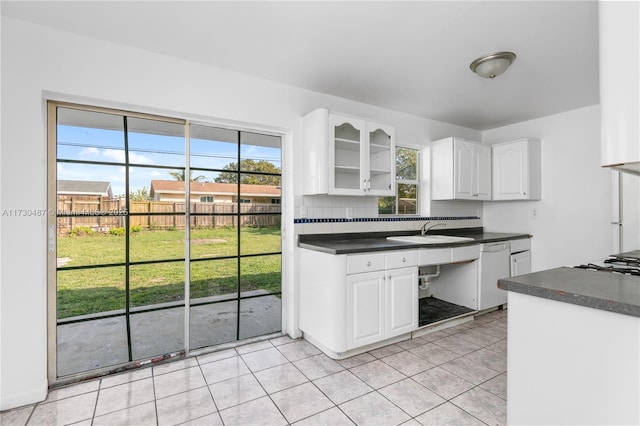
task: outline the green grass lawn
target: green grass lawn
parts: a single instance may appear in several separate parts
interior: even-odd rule
[[[190,256],[192,260],[190,271],[190,291],[192,299],[213,296],[230,295],[234,297],[238,290],[238,258],[224,259],[218,258],[238,255],[238,241],[237,228],[209,228],[191,230]],[[57,274],[57,295],[58,319],[125,308],[125,266],[72,270],[59,270]],[[184,300],[185,262],[181,261],[129,266],[130,306],[136,307]],[[69,259],[65,266],[117,264],[125,262],[125,236],[95,234],[88,236],[58,236],[57,257]],[[181,259],[185,259],[185,233],[181,230],[131,232],[129,262]],[[281,283],[281,255],[265,255],[256,257],[240,258],[240,288],[242,292],[260,289],[270,292],[279,292]],[[246,228],[240,230],[240,255],[280,252],[281,248],[280,228]]]

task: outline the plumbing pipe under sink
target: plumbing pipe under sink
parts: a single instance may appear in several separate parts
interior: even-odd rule
[[[429,279],[431,278],[438,277],[440,274],[440,265],[435,265],[435,273],[429,274],[423,274],[419,275],[419,286],[418,286],[420,290],[425,291],[429,289],[429,283],[430,285]],[[420,280],[422,280],[422,283],[420,283]]]

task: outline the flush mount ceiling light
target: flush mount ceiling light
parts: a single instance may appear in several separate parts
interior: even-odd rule
[[[470,65],[470,69],[482,77],[492,79],[504,73],[506,70],[516,58],[516,56],[513,52],[499,52],[483,56],[473,61]]]

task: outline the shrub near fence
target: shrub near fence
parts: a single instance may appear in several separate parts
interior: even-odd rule
[[[126,209],[125,199],[115,199],[86,196],[58,196],[58,213],[70,215],[65,217],[59,217],[57,229],[59,235],[68,235],[73,228],[82,227],[87,227],[99,232],[108,232],[112,228],[120,228],[125,226],[125,217],[123,213]],[[174,229],[185,229],[185,202],[155,201],[130,201],[129,207],[130,211],[129,225],[151,230]],[[205,228],[220,227],[234,227],[238,225],[238,204],[193,202],[190,205],[190,217],[191,227],[201,227]],[[281,204],[261,203],[242,203],[240,207],[240,226],[265,227],[281,226]]]

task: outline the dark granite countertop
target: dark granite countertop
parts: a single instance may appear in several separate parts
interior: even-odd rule
[[[529,234],[483,232],[483,228],[460,228],[458,229],[440,230],[429,232],[429,235],[450,235],[474,238],[473,241],[468,241],[444,244],[425,244],[388,240],[386,236],[396,236],[417,235],[416,231],[381,232],[369,233],[312,234],[305,234],[299,235],[298,246],[304,248],[331,254],[344,254],[364,252],[383,251],[402,249],[459,247],[484,243],[530,238]]]
[[[597,271],[566,267],[562,267],[498,280],[498,287],[505,290],[519,293],[621,314],[640,317],[640,277]]]

